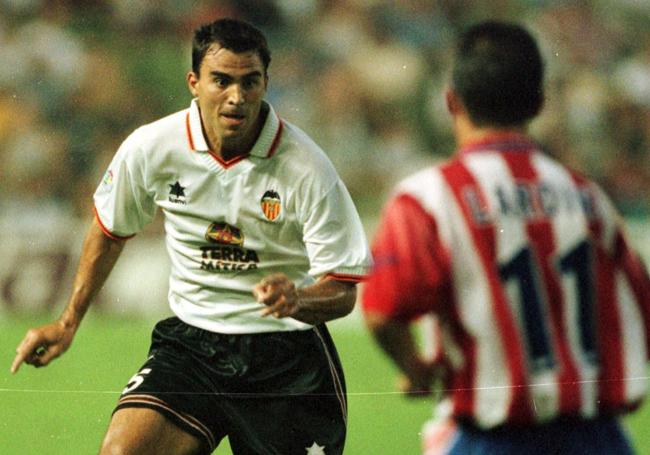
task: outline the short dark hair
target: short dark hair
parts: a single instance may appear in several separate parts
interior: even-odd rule
[[[537,115],[542,107],[544,98],[543,89],[544,67],[540,52],[534,39],[525,29],[518,25],[504,22],[486,21],[471,27],[462,34],[459,41],[452,76],[453,89],[459,95],[472,121],[477,125],[511,126],[523,124]]]
[[[236,53],[251,51],[256,51],[263,62],[265,74],[271,61],[271,54],[266,39],[261,31],[249,23],[236,19],[224,18],[201,26],[194,32],[194,36],[192,44],[192,71],[198,75],[199,73],[201,64],[208,50],[212,44],[217,44]]]

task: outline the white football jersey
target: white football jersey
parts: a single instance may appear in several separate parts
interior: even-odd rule
[[[306,329],[312,326],[291,318],[277,319],[258,315],[264,306],[256,301],[252,294],[252,287],[269,273],[284,272],[299,288],[311,284],[320,276],[331,275],[341,280],[359,281],[366,272],[371,259],[359,217],[349,194],[326,155],[303,131],[279,118],[271,106],[265,103],[268,114],[259,138],[248,155],[225,161],[210,151],[203,135],[198,103],[194,99],[189,108],[137,129],[121,145],[94,196],[96,215],[105,233],[111,237],[127,238],[137,233],[152,220],[158,207],[164,212],[167,250],[171,261],[169,302],[174,314],[187,323],[207,330],[224,333],[249,333]]]

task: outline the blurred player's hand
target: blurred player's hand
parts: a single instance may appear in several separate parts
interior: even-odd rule
[[[429,397],[432,393],[432,386],[439,381],[443,380],[444,370],[439,364],[422,361],[415,363],[416,367],[411,369],[408,375],[404,374],[398,376],[397,381],[397,388],[409,398]]]
[[[253,287],[253,294],[258,302],[268,306],[260,313],[264,317],[271,315],[277,318],[291,317],[297,313],[299,309],[299,297],[295,285],[284,273],[270,274]]]
[[[23,362],[38,367],[46,366],[54,359],[62,354],[69,348],[75,333],[73,329],[67,327],[62,323],[58,321],[35,328],[30,329],[16,350],[16,355],[10,369],[12,374],[17,372]]]

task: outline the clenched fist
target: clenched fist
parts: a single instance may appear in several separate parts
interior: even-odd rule
[[[299,311],[300,307],[300,301],[297,290],[294,283],[284,274],[280,273],[268,275],[253,287],[253,294],[258,302],[268,306],[262,311],[261,315],[265,317],[271,315],[277,318],[291,317]]]

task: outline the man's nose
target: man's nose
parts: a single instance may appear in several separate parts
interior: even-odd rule
[[[245,99],[245,94],[241,84],[232,84],[229,91],[229,96],[228,101],[232,104],[240,104],[244,103]]]

